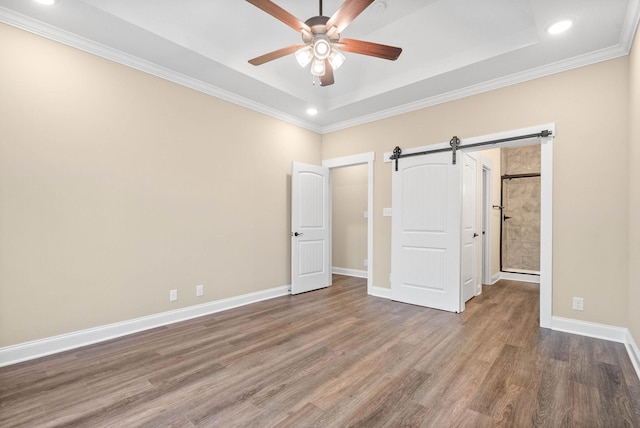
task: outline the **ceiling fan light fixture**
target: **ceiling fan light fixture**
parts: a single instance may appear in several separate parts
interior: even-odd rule
[[[333,47],[328,57],[328,60],[331,65],[331,66],[334,71],[336,70],[345,62],[346,58],[342,52],[337,49],[338,48]]]
[[[319,15],[310,18],[303,22],[284,9],[274,3],[274,0],[245,0],[300,33],[302,37],[302,44],[287,46],[249,60],[250,64],[257,66],[290,54],[295,54],[296,60],[302,68],[310,64],[310,71],[313,83],[325,87],[334,84],[334,71],[341,67],[346,59],[343,53],[335,46],[340,46],[343,50],[353,53],[394,61],[400,56],[402,48],[359,40],[345,39],[341,42],[340,34],[357,17],[373,3],[377,1],[377,7],[381,10],[387,6],[385,0],[344,0],[336,12],[330,17],[324,16],[322,10],[322,0],[319,0]]]
[[[329,56],[331,52],[331,46],[329,42],[326,37],[322,36],[317,36],[314,41],[313,46],[313,52],[316,58],[323,60]]]
[[[298,63],[301,67],[305,67],[313,60],[314,56],[312,46],[308,45],[295,52],[295,57]]]
[[[325,63],[323,59],[314,58],[311,68],[311,74],[319,77],[324,76],[326,71],[325,67]]]

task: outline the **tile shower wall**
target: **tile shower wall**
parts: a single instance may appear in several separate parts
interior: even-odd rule
[[[503,213],[508,219],[502,221],[502,266],[500,270],[518,272],[539,272],[540,268],[540,177],[527,177],[523,178],[503,179],[502,184],[502,197]],[[502,148],[501,153],[501,169],[503,175],[508,175],[540,173],[540,145],[513,148]]]

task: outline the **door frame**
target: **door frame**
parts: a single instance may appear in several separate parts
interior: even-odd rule
[[[332,187],[331,174],[333,169],[362,165],[368,165],[367,204],[367,294],[374,294],[372,281],[373,275],[373,236],[374,208],[374,190],[373,186],[374,180],[374,171],[375,151],[365,153],[323,160],[322,167],[329,168],[329,176],[330,184],[329,188],[330,214],[332,211]],[[330,259],[332,262],[332,247],[333,241],[330,236]],[[330,223],[331,235],[333,228],[333,219],[330,217]]]
[[[474,228],[476,235],[482,228],[482,220],[479,215],[482,214],[479,209],[480,200],[478,191],[480,184],[478,180],[480,167],[482,167],[482,163],[481,156],[477,156],[476,152],[465,151],[460,158],[461,163],[468,155],[475,163],[474,179],[475,205],[473,208],[475,220]],[[481,269],[478,263],[481,252],[481,248],[476,236],[473,240],[472,263],[473,276],[475,280],[473,287],[473,297],[478,296],[482,291],[481,286],[482,280]],[[461,270],[461,277],[462,287],[460,295],[461,302],[460,307],[464,308],[466,303],[469,299],[465,301],[464,288],[464,277],[462,267]],[[466,169],[463,163],[461,174],[461,184],[464,189]],[[462,200],[461,207],[462,211],[461,218],[461,222],[463,222],[465,205],[464,194],[463,190],[461,196]],[[464,226],[462,223],[461,228],[461,249],[464,244]],[[464,253],[461,251],[460,258],[461,264],[465,262]]]
[[[492,205],[493,198],[492,191],[493,182],[492,178],[493,162],[486,157],[482,157],[481,183],[482,189],[482,222],[481,227],[483,231],[482,258],[481,262],[482,264],[480,292],[483,284],[493,284],[492,265],[492,214],[493,210]]]
[[[514,147],[537,144],[541,144],[541,232],[540,253],[541,257],[540,264],[540,327],[547,328],[552,328],[552,299],[553,279],[552,275],[553,259],[553,232],[552,227],[553,213],[553,142],[556,135],[556,124],[554,122],[545,124],[463,139],[462,145],[509,138],[538,133],[544,130],[551,130],[551,136],[546,138],[535,138],[524,140],[509,141],[491,146],[477,147],[469,151],[480,151],[491,148]],[[449,141],[432,145],[403,149],[403,154],[415,153],[430,150],[451,148]],[[384,162],[391,162],[392,152],[385,152],[384,157]]]

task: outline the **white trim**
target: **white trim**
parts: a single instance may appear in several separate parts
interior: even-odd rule
[[[374,210],[374,172],[375,152],[367,152],[365,153],[323,160],[322,166],[330,169],[354,166],[368,164],[367,199],[368,200],[367,207],[368,214],[367,223],[367,259],[368,265],[366,273],[367,283],[367,293],[372,294],[373,285],[372,284],[374,260],[373,252],[374,234],[373,224],[375,215]]]
[[[553,316],[551,320],[551,328],[552,330],[605,340],[624,344],[631,362],[639,379],[640,379],[640,350],[634,340],[628,328],[607,325],[578,320]]]
[[[607,325],[572,319],[553,316],[552,319],[551,329],[557,331],[575,334],[583,336],[606,340],[621,343],[626,343],[628,330],[626,328]]]
[[[483,283],[486,283],[491,280],[493,239],[492,238],[492,207],[493,201],[492,188],[493,176],[492,178],[493,162],[488,158],[482,155],[482,167],[480,170],[481,185],[482,193],[481,209],[482,217],[481,221],[482,237],[481,279],[480,284],[480,290]]]
[[[385,288],[373,286],[370,291],[369,294],[370,295],[391,300],[391,291],[389,288]]]
[[[438,105],[495,90],[578,68],[618,58],[629,54],[630,46],[615,46],[606,48],[543,66],[473,85],[463,88],[387,109],[345,121],[322,127],[322,135],[380,120]],[[623,39],[632,39],[634,33],[629,33],[631,36],[623,35]]]
[[[619,44],[626,53],[629,54],[631,50],[640,20],[640,0],[630,0],[628,5],[627,12],[625,16],[625,21],[622,28]]]
[[[322,166],[328,168],[338,168],[343,167],[354,166],[364,164],[371,162],[375,160],[375,152],[369,152],[365,153],[352,155],[336,158],[324,160],[322,162]]]
[[[535,275],[518,273],[510,272],[500,272],[499,277],[500,279],[520,281],[521,282],[536,283],[540,284],[540,275]]]
[[[502,88],[577,68],[617,58],[629,54],[638,23],[640,0],[630,0],[626,17],[621,33],[621,37],[618,45],[570,58],[557,62],[445,93],[334,124],[321,126],[286,113],[169,69],[53,26],[0,6],[0,21],[15,27],[104,58],[198,91],[233,103],[321,134],[325,134],[387,118]]]
[[[495,274],[494,274],[491,279],[492,280],[491,285],[492,285],[498,282],[501,278],[500,272],[499,272]]]
[[[100,57],[200,92],[232,103],[292,124],[299,126],[318,133],[322,133],[322,127],[284,112],[213,85],[116,49],[37,20],[0,6],[0,21],[17,28]]]
[[[550,328],[552,323],[553,275],[553,173],[553,141],[556,134],[555,123],[553,126],[553,137],[542,139],[541,150],[541,211],[540,216],[541,220],[540,233],[540,326],[544,328]]]
[[[352,277],[363,278],[368,278],[367,271],[347,268],[336,267],[332,267],[332,273],[335,274],[348,276]]]
[[[147,330],[199,317],[265,300],[288,295],[290,286],[282,286],[256,292],[219,300],[175,310],[93,328],[74,332],[11,346],[0,348],[0,367],[9,365],[61,352]]]
[[[629,357],[633,365],[637,375],[640,380],[640,350],[633,337],[630,331],[627,331],[626,336],[626,346]]]

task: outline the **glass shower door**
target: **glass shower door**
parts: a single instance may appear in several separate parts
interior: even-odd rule
[[[540,174],[523,174],[502,176],[502,218],[501,271],[508,272],[532,274],[539,274],[540,270]]]

